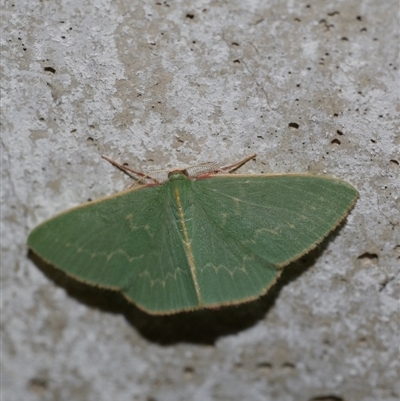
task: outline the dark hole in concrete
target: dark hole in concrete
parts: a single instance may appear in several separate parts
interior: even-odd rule
[[[356,258],[361,260],[364,259],[364,260],[377,261],[378,259],[378,255],[376,253],[372,253],[366,252]]]
[[[45,66],[44,71],[53,73],[53,74],[57,71],[52,67],[46,67]]]
[[[183,371],[185,378],[185,379],[190,380],[193,378],[195,371],[195,369],[194,368],[190,366],[186,366]]]
[[[331,142],[331,144],[337,145],[340,145],[341,143],[339,140],[335,138],[335,140],[334,138]]]
[[[269,374],[272,370],[272,364],[268,362],[261,362],[257,364],[257,369],[260,374],[265,374],[265,375]]]
[[[288,124],[289,127],[297,129],[299,128],[299,124],[295,123],[296,122],[292,122]]]
[[[286,362],[282,364],[282,367],[288,369],[295,369],[295,364],[294,364],[291,362]]]
[[[340,397],[333,395],[327,395],[325,396],[319,396],[311,398],[309,401],[343,401],[345,400],[341,397]]]
[[[45,379],[39,378],[32,378],[29,382],[28,387],[30,391],[40,396],[43,396],[46,391],[47,391],[48,387],[47,381]]]
[[[269,362],[261,362],[257,364],[257,367],[261,368],[263,367],[272,368],[272,364]]]

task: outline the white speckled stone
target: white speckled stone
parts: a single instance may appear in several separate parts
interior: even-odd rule
[[[1,102],[2,168],[2,268],[1,272],[2,400],[7,401],[243,401],[313,401],[394,401],[400,398],[399,326],[400,194],[399,78],[397,1],[348,0],[344,1],[210,1],[56,0],[50,1],[2,0],[2,91]],[[150,318],[111,293],[80,285],[27,255],[26,236],[36,224],[69,207],[116,192],[129,185],[129,180],[99,157],[102,153],[138,169],[149,167],[159,168],[208,161],[231,162],[256,151],[258,160],[243,167],[242,172],[306,172],[336,176],[356,185],[361,197],[344,225],[308,257],[288,267],[279,283],[266,297],[242,307],[164,318]]]

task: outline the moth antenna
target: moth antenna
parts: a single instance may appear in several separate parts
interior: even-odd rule
[[[236,170],[242,166],[249,161],[256,158],[256,154],[253,154],[236,163],[232,165],[227,166],[220,168],[220,171],[230,173]]]
[[[125,166],[111,159],[104,155],[101,156],[101,157],[133,178],[139,181],[139,182],[144,180],[142,179],[146,179],[150,180],[156,184],[160,183],[154,178],[142,172],[137,171],[132,169],[127,166]],[[132,176],[133,173],[135,175],[139,177],[136,177]],[[137,178],[140,177],[139,179]]]

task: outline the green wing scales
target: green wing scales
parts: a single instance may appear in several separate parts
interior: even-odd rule
[[[274,284],[284,266],[297,259],[317,245],[331,231],[342,221],[357,199],[358,193],[352,186],[337,179],[301,175],[251,176],[231,175],[227,176],[217,175],[211,178],[194,181],[193,187],[197,210],[192,239],[194,259],[198,270],[198,279],[205,304],[237,303],[258,297]]]
[[[317,244],[344,219],[358,198],[358,193],[355,188],[341,180],[307,175],[291,175],[256,175],[246,176],[242,175],[216,176],[210,179],[196,181],[196,197],[206,210],[209,217],[219,226],[227,230],[250,251],[255,253],[265,260],[279,267],[283,267],[307,252]]]
[[[340,180],[304,175],[215,175],[202,179],[190,179],[178,172],[162,185],[144,186],[75,208],[43,223],[33,230],[28,240],[29,247],[45,260],[79,280],[90,284],[122,291],[127,298],[150,313],[168,313],[242,302],[258,297],[274,284],[281,272],[281,268],[310,250],[343,220],[357,199],[358,193],[352,186]]]
[[[86,204],[65,212],[43,223],[34,229],[28,239],[28,246],[47,262],[59,268],[78,280],[93,285],[121,291],[130,299],[144,309],[155,312],[159,311],[184,309],[197,304],[197,300],[186,257],[173,217],[163,192],[164,186],[149,186],[127,191],[99,201]]]

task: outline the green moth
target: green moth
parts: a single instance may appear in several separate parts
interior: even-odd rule
[[[164,170],[147,174],[135,171],[104,156],[112,164],[142,182],[142,184],[109,197],[85,204],[62,213],[42,223],[31,232],[28,239],[28,247],[43,259],[76,279],[89,284],[122,292],[127,299],[150,314],[167,314],[240,303],[254,299],[265,293],[275,283],[283,268],[315,247],[346,217],[358,198],[358,192],[354,187],[339,179],[304,174],[252,175],[230,174],[256,155],[252,155],[238,163],[221,168],[214,164],[203,164],[183,169],[170,170],[165,181],[154,178]]]

